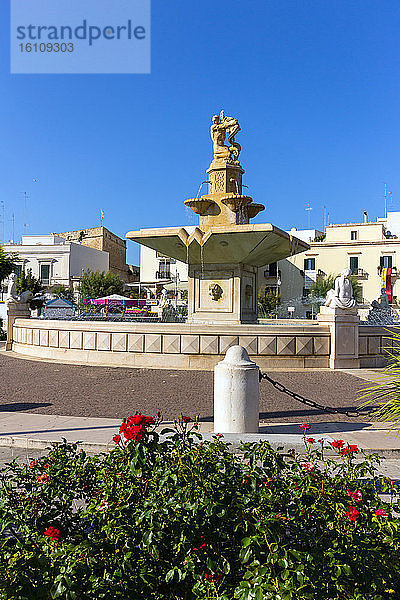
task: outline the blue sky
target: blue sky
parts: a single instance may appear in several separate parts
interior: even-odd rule
[[[242,129],[237,139],[242,145],[241,161],[246,171],[244,181],[253,200],[267,205],[254,222],[271,222],[282,228],[307,227],[306,203],[312,203],[311,226],[322,228],[323,205],[327,207],[333,223],[360,221],[365,209],[372,220],[383,215],[383,181],[393,193],[393,210],[400,210],[400,89],[398,32],[400,24],[400,4],[385,0],[297,0],[210,1],[152,0],[152,71],[150,75],[10,75],[9,61],[8,1],[0,4],[1,40],[0,65],[0,200],[6,203],[6,238],[11,237],[11,214],[15,212],[15,238],[23,233],[23,191],[28,192],[27,233],[35,234],[97,226],[101,208],[105,213],[104,225],[122,237],[130,230],[148,227],[196,224],[196,216],[184,208],[183,201],[195,195],[213,155],[209,132],[211,116],[222,110],[239,118]],[[128,241],[128,260],[137,264],[138,247]]]

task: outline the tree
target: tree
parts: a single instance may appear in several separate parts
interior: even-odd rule
[[[12,255],[6,254],[2,247],[0,245],[0,283],[13,272],[14,266],[15,268],[14,262],[16,258],[16,255]]]
[[[26,273],[23,271],[20,272],[17,278],[16,285],[16,291],[18,295],[26,291],[30,290],[33,294],[37,294],[43,291],[44,289],[39,279],[38,279],[32,274],[32,270],[28,269]]]
[[[82,300],[93,298],[98,298],[111,295],[112,294],[122,294],[124,286],[124,283],[118,275],[110,272],[91,271],[89,268],[83,275],[80,282],[80,295]]]
[[[331,274],[324,277],[317,277],[316,281],[312,284],[310,288],[310,292],[311,300],[319,298],[326,298],[327,294],[329,290],[335,288],[335,280],[337,275]],[[351,274],[350,279],[353,289],[354,298],[356,299],[357,303],[362,303],[362,287],[355,276]]]
[[[48,290],[51,294],[57,298],[61,298],[69,301],[73,303],[74,301],[74,296],[73,289],[64,285],[60,284],[58,284],[49,288]]]
[[[261,317],[275,316],[277,307],[280,303],[281,297],[279,293],[274,290],[261,288],[258,293],[258,312]]]

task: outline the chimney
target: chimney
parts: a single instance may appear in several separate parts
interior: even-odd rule
[[[364,214],[364,223],[368,223],[368,218],[367,211],[364,211],[363,216]]]

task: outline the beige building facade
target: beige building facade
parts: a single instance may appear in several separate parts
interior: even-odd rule
[[[313,312],[307,299],[312,282],[330,275],[337,275],[345,268],[349,268],[357,279],[362,291],[362,306],[367,307],[380,296],[382,286],[387,290],[390,304],[394,310],[400,308],[400,213],[393,212],[375,222],[350,223],[326,226],[325,237],[321,232],[315,231],[314,239],[309,238],[310,249],[302,253],[260,269],[259,284],[280,293],[282,305],[294,305],[294,317],[313,317]],[[298,231],[294,234],[300,237],[303,232]]]
[[[56,234],[69,241],[78,242],[83,245],[109,253],[109,270],[118,275],[126,282],[130,279],[129,270],[126,261],[126,240],[123,240],[103,226],[93,228],[83,229],[72,231]]]

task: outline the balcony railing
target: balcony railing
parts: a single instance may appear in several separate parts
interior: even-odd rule
[[[381,274],[383,269],[386,268],[391,268],[391,272],[392,276],[398,276],[398,274],[397,267],[384,267],[380,265],[377,268],[378,275],[380,275]]]
[[[171,272],[169,271],[156,271],[155,276],[156,279],[171,279]]]
[[[352,273],[350,273],[356,277],[367,277],[368,275],[368,274],[364,269],[360,268],[353,268],[355,269],[351,269]]]

